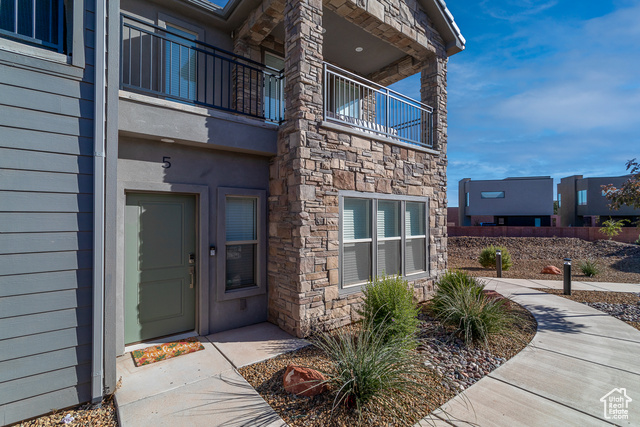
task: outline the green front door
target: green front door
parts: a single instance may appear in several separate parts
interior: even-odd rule
[[[193,196],[131,193],[126,195],[125,218],[125,343],[127,344],[195,329],[196,256],[195,251],[195,200]]]

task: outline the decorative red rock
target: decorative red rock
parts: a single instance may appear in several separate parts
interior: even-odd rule
[[[540,273],[545,274],[561,275],[563,274],[561,270],[555,266],[549,265],[547,266],[545,266]]]
[[[489,298],[499,300],[504,300],[504,304],[506,308],[510,308],[511,306],[511,302],[500,294],[494,290],[486,290],[486,289],[482,292]]]
[[[293,365],[289,365],[286,370],[283,379],[283,383],[285,390],[296,395],[309,397],[317,395],[325,391],[326,385],[321,383],[326,380],[323,374],[313,369]]]

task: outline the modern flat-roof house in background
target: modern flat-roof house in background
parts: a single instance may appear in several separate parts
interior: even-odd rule
[[[97,401],[116,388],[116,359],[132,343],[185,332],[203,335],[269,320],[294,335],[303,336],[313,327],[333,328],[353,321],[362,283],[379,273],[402,274],[414,284],[417,297],[423,299],[446,268],[447,57],[464,49],[464,40],[442,0],[373,0],[363,3],[350,0],[233,0],[222,9],[204,0],[57,0],[45,1],[1,1],[0,12],[0,390],[0,424],[7,424],[86,401]],[[421,100],[414,100],[389,90],[386,85],[421,72]]]
[[[561,226],[568,227],[596,226],[611,217],[616,220],[627,219],[627,226],[634,226],[640,215],[640,209],[634,209],[625,205],[618,210],[611,210],[603,191],[602,186],[612,184],[618,188],[631,177],[631,175],[612,177],[596,177],[584,178],[581,174],[562,178],[557,188],[559,211],[561,218]]]
[[[513,177],[500,180],[473,180],[466,178],[459,181],[459,194],[458,223],[462,226],[480,225],[487,222],[493,225],[506,226],[551,226],[551,217],[553,213],[553,178],[547,177]]]

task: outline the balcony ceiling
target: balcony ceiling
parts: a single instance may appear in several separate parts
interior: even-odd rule
[[[325,8],[323,12],[323,28],[325,29],[323,47],[323,56],[326,61],[364,76],[371,74],[400,59],[407,55],[400,50],[365,31],[360,27],[344,19]],[[284,41],[284,26],[281,22],[272,32],[275,38]],[[363,48],[362,52],[355,52],[357,47]]]

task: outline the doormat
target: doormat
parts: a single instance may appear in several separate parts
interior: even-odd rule
[[[185,339],[156,346],[151,346],[141,350],[136,350],[131,353],[136,367],[146,365],[186,354],[195,352],[200,350],[204,350],[204,346],[200,342],[197,337],[191,337]]]

